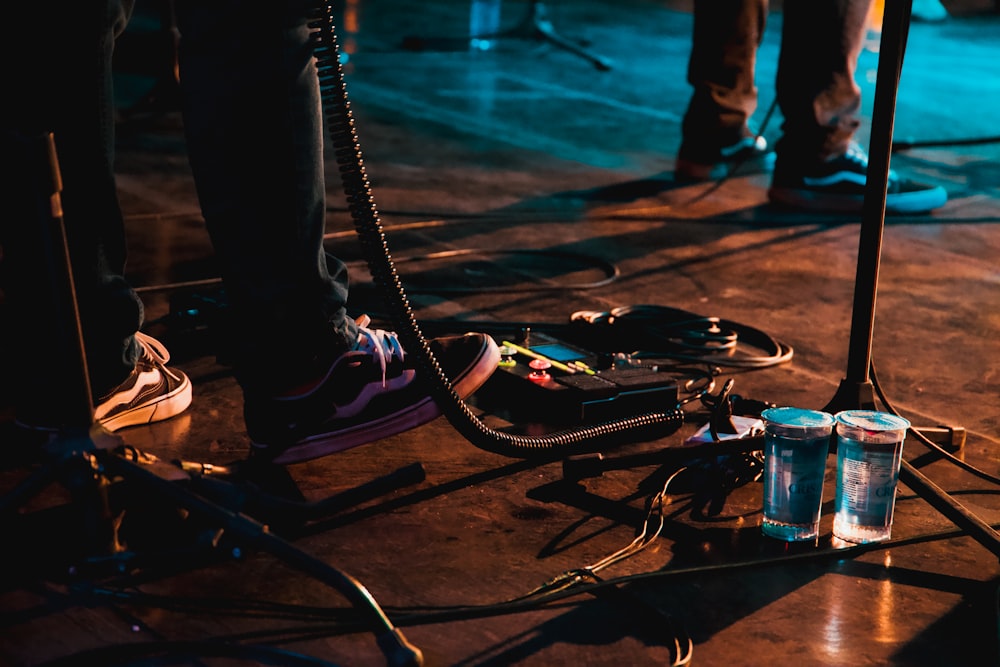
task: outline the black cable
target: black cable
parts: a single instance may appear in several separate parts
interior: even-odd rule
[[[955,139],[945,140],[926,140],[918,141],[914,140],[904,141],[893,141],[890,149],[894,152],[904,151],[917,148],[930,148],[960,146],[966,146],[983,145],[995,143],[1000,143],[1000,134],[999,136],[972,138]]]
[[[253,660],[258,663],[283,667],[337,667],[337,664],[325,660],[264,645],[248,645],[219,641],[176,640],[171,641],[133,642],[116,644],[87,650],[43,663],[38,667],[90,667],[95,664],[104,667],[116,667],[181,664],[177,660],[184,660],[184,664],[190,664],[191,658],[224,658],[244,660]],[[155,663],[149,662],[155,658]]]
[[[394,260],[396,265],[410,262],[429,261],[476,255],[521,255],[575,260],[585,263],[589,262],[605,274],[604,279],[583,283],[540,284],[516,287],[504,286],[465,286],[453,285],[411,286],[406,289],[413,293],[473,293],[498,292],[511,293],[559,290],[587,290],[605,286],[615,281],[620,275],[620,270],[616,264],[597,258],[577,253],[547,249],[509,249],[497,250],[475,249],[458,249],[431,253]]]
[[[631,358],[648,361],[660,357],[678,361],[695,362],[746,369],[760,369],[788,362],[795,355],[792,346],[756,328],[732,321],[713,317],[707,317],[681,309],[657,305],[632,305],[615,308],[609,311],[579,311],[570,316],[571,321],[585,328],[592,328],[591,334],[600,346],[614,346],[618,350],[632,350]],[[763,353],[749,354],[743,351],[749,348]]]
[[[956,500],[904,459],[900,463],[899,479],[916,491],[927,502],[995,555],[1000,556],[1000,534],[983,519]],[[898,414],[886,400],[885,395],[878,386],[873,373],[874,364],[869,360],[869,375],[873,378],[872,383],[877,389],[879,397],[894,414]],[[993,481],[993,477],[971,466],[967,466],[954,456],[947,459],[977,475]],[[934,443],[932,443],[921,434],[918,439],[941,453],[946,453]],[[907,431],[915,435],[919,432],[911,427]]]
[[[751,154],[747,153],[732,164],[723,177],[714,182],[707,188],[690,199],[683,203],[688,206],[704,199],[720,188],[732,178],[739,175],[739,169],[750,159]],[[771,119],[777,108],[777,98],[768,107],[759,129],[754,136],[755,141],[762,138]]]
[[[406,607],[384,607],[395,624],[401,627],[428,625],[521,613],[547,608],[557,603],[605,588],[630,583],[668,581],[678,578],[740,571],[765,567],[785,567],[791,564],[824,560],[842,560],[859,556],[869,552],[887,550],[938,541],[969,537],[964,531],[954,529],[917,534],[906,537],[892,537],[885,541],[825,548],[741,561],[662,569],[610,578],[562,589],[544,595],[485,604]],[[365,630],[365,625],[354,609],[303,607],[299,617],[311,621],[333,617],[338,620],[325,626],[326,636],[350,634]],[[183,606],[184,599],[141,593],[96,588],[93,593],[112,596],[128,603],[154,606],[170,602],[165,608],[178,611],[206,612],[204,602],[188,599],[188,606]],[[274,635],[290,636],[295,629],[283,627],[279,629],[260,631],[252,636],[258,639]],[[248,602],[241,600],[231,604],[230,613],[245,611]],[[284,619],[292,619],[298,606],[286,605]],[[207,608],[213,614],[223,613],[227,610],[217,603]],[[232,642],[233,638],[216,637],[215,642]],[[306,630],[314,634],[322,628],[314,626]]]
[[[432,261],[478,255],[484,256],[495,255],[519,255],[577,261],[581,264],[590,265],[604,274],[603,278],[588,282],[513,287],[505,286],[488,287],[484,286],[463,286],[449,285],[409,287],[409,291],[415,293],[478,293],[500,291],[507,293],[548,291],[553,290],[587,290],[605,286],[617,280],[621,274],[619,267],[614,263],[592,256],[579,253],[549,249],[477,249],[473,248],[442,251],[394,259],[395,265],[424,261]],[[218,277],[146,286],[134,288],[137,293],[147,293],[206,287],[222,287],[223,281]]]
[[[1000,477],[989,473],[976,467],[957,457],[921,433],[918,427],[911,427],[908,432],[926,446],[939,454],[949,462],[978,477],[993,484],[1000,485]],[[880,401],[887,411],[897,416],[902,416],[889,400],[879,382],[876,374],[874,362],[870,366],[870,379]]]
[[[422,377],[428,382],[431,395],[451,425],[470,442],[483,449],[511,456],[522,456],[549,452],[604,440],[618,440],[627,432],[662,429],[672,433],[683,425],[684,415],[678,406],[666,406],[664,410],[572,430],[566,430],[542,436],[525,436],[495,430],[483,423],[456,392],[434,355],[416,320],[389,251],[364,164],[345,84],[332,8],[327,3],[311,25],[320,83],[320,94],[333,153],[339,166],[343,189],[372,277],[382,288],[392,321],[405,349],[416,358]]]

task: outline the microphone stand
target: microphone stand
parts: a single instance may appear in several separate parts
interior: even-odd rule
[[[852,319],[846,374],[836,392],[823,410],[832,413],[856,409],[876,410],[874,386],[870,374],[873,325],[882,242],[897,90],[904,56],[913,0],[886,0],[883,12],[883,28],[880,43],[871,133],[868,171],[864,197]],[[964,529],[991,552],[1000,557],[1000,535],[987,523],[956,501],[905,460],[901,464],[900,479],[958,526]]]
[[[548,12],[543,3],[538,0],[531,0],[527,15],[520,24],[509,30],[498,33],[495,37],[517,37],[536,38],[548,41],[561,48],[577,55],[589,61],[598,69],[602,71],[609,71],[613,68],[609,60],[584,48],[579,44],[564,37],[557,32],[548,17]]]

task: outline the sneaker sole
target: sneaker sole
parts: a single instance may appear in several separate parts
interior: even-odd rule
[[[774,205],[808,211],[836,213],[862,213],[864,204],[864,196],[858,196],[818,192],[806,189],[773,187],[768,190],[769,201]],[[926,214],[947,204],[947,192],[942,188],[938,187],[918,192],[886,195],[885,210],[887,214]]]
[[[270,460],[273,464],[286,465],[304,462],[343,451],[416,428],[433,420],[443,413],[430,395],[423,399],[395,413],[345,429],[315,435],[295,443]],[[479,389],[492,375],[497,368],[501,357],[498,347],[491,337],[486,337],[487,342],[480,351],[474,363],[467,367],[463,374],[452,379],[452,387],[463,400]],[[251,443],[252,450],[267,450],[268,446],[257,443]]]
[[[676,159],[674,174],[675,181],[685,183],[695,183],[721,180],[725,178],[739,176],[747,176],[772,172],[775,164],[775,155],[772,150],[766,153],[742,162],[723,162],[712,164],[707,164],[689,161],[681,158]]]

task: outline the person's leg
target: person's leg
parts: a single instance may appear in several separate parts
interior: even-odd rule
[[[862,47],[872,0],[835,0],[818,2],[814,0],[786,0],[783,10],[782,39],[776,83],[778,104],[783,116],[782,137],[774,148],[780,156],[801,160],[824,160],[844,153],[852,141],[860,124],[861,91],[855,80],[857,64]]]
[[[177,5],[181,94],[190,161],[205,221],[215,249],[229,305],[228,354],[244,394],[246,425],[256,454],[278,463],[293,463],[335,452],[412,428],[440,414],[395,335],[347,318],[348,279],[345,265],[325,252],[323,244],[326,216],[322,109],[308,23],[315,2],[288,0],[248,5],[240,0],[179,0]],[[443,365],[463,398],[479,387],[495,369],[500,354],[491,338],[476,335],[435,343]]]
[[[861,91],[855,79],[856,69],[866,31],[872,0],[785,0],[783,13],[782,40],[776,86],[778,104],[784,118],[781,137],[775,145],[776,161],[769,198],[774,203],[793,207],[833,212],[856,212],[861,210],[867,173],[867,155],[854,141],[860,123]],[[944,205],[948,196],[943,188],[911,182],[891,173],[887,187],[886,211],[890,213],[923,213]]]
[[[180,36],[179,57],[185,131],[190,160],[203,212],[223,279],[234,331],[241,331],[228,350],[244,388],[272,391],[301,382],[317,349],[347,350],[357,339],[357,329],[346,313],[348,282],[344,266],[324,253],[322,241],[326,221],[321,107],[306,18],[308,2],[266,2],[249,6],[239,1],[210,3],[182,0],[177,7]]]
[[[134,385],[136,364],[145,358],[146,347],[133,336],[143,322],[142,302],[123,276],[126,258],[124,223],[117,196],[114,172],[114,104],[111,69],[114,41],[129,19],[132,2],[111,0],[102,3],[66,1],[52,3],[17,2],[9,9],[2,47],[7,95],[2,111],[2,127],[11,150],[4,153],[9,157],[31,151],[25,142],[52,132],[62,181],[61,199],[69,254],[94,403],[103,417],[113,413],[121,426],[124,412],[139,420],[131,397],[125,406],[114,395],[123,384]],[[58,288],[36,203],[52,193],[40,191],[44,186],[38,174],[9,164],[5,177],[5,204],[11,211],[2,224],[4,259],[9,279],[4,287],[16,322],[18,420],[26,424],[54,427],[64,423],[66,408],[84,397],[62,395],[77,384],[66,382],[66,371],[79,366],[63,338],[69,313],[57,313],[52,290]],[[177,388],[187,380],[176,375]]]
[[[755,79],[757,51],[763,35],[768,11],[768,0],[696,0],[694,4],[692,44],[686,77],[693,90],[682,123],[682,142],[678,157],[677,176],[690,180],[720,177],[725,166],[764,152],[767,143],[755,139],[748,123],[757,106],[757,89]]]
[[[682,124],[682,136],[691,140],[726,145],[740,139],[757,104],[755,73],[757,52],[764,30],[768,8],[767,0],[696,0],[694,4],[692,44],[688,65],[687,78],[693,90]]]

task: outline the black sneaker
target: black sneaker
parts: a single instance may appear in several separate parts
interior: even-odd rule
[[[687,143],[683,143],[679,152],[675,167],[675,180],[683,182],[699,182],[722,179],[735,174],[747,175],[755,173],[768,173],[774,168],[774,154],[769,149],[766,139],[760,136],[747,136],[732,145],[708,150],[691,149]]]
[[[95,410],[94,419],[107,430],[113,432],[127,427],[163,421],[181,413],[189,407],[192,401],[192,385],[186,374],[174,368],[166,367],[170,354],[161,342],[143,332],[136,332],[135,338],[140,347],[141,354],[131,374],[118,386],[108,393],[94,400]],[[57,425],[47,423],[44,417],[18,415],[16,421],[20,427],[36,431],[54,432],[59,429]]]
[[[848,151],[837,157],[806,169],[798,169],[778,158],[768,195],[772,204],[805,210],[844,213],[860,213],[863,208],[868,166],[868,156],[858,145],[852,144]],[[941,207],[947,202],[947,194],[943,187],[919,183],[901,178],[890,169],[885,205],[887,214],[922,214]]]
[[[411,358],[404,351],[395,333],[366,328],[367,318],[359,321],[359,338],[356,347],[333,360],[326,372],[311,385],[292,394],[247,402],[245,413],[252,457],[282,465],[302,462],[351,448],[406,431],[428,422],[440,415],[441,411],[422,383],[416,381],[416,372]],[[497,368],[500,357],[499,348],[490,336],[477,333],[431,339],[430,347],[457,394],[464,399],[481,387]]]

